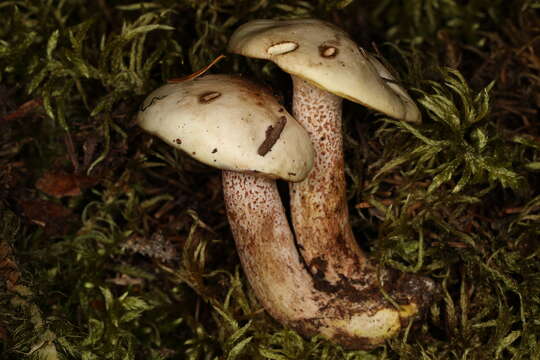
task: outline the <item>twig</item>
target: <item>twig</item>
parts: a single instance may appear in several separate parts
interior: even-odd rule
[[[28,101],[23,104],[16,110],[12,112],[1,118],[0,119],[0,125],[9,121],[14,120],[20,118],[24,116],[28,113],[36,108],[41,106],[43,102],[41,98],[37,98],[39,99],[33,99]]]

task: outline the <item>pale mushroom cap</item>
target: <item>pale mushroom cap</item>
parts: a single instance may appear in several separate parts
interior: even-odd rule
[[[301,20],[254,20],[240,26],[233,34],[229,42],[228,51],[250,57],[271,60],[286,72],[299,77],[329,92],[379,111],[395,118],[418,123],[421,118],[418,108],[405,90],[400,87],[387,69],[377,60],[352,41],[346,33],[331,24],[316,19],[305,19]]]
[[[178,83],[167,84],[153,91],[142,104],[138,116],[138,124],[147,131],[159,137],[170,145],[182,150],[196,159],[208,165],[227,170],[247,172],[293,181],[301,181],[306,177],[313,164],[314,152],[309,136],[302,126],[288,113],[266,89],[241,78],[227,75],[209,75]]]

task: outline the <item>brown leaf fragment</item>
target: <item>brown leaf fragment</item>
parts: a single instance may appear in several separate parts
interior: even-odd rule
[[[286,124],[287,120],[285,116],[282,116],[274,126],[270,126],[266,129],[265,138],[263,142],[259,147],[257,153],[261,156],[265,156],[272,148],[279,138]]]
[[[0,281],[5,281],[8,289],[15,285],[19,280],[21,276],[16,263],[13,258],[12,248],[5,242],[0,242]]]
[[[44,228],[46,233],[51,236],[54,235],[63,235],[68,233],[70,225],[74,224],[76,222],[76,218],[69,209],[60,204],[51,201],[43,200],[24,200],[19,202],[20,205],[23,209],[24,215],[33,223]]]
[[[354,206],[358,209],[370,208],[373,207],[370,203],[366,202],[361,202],[357,204]]]
[[[38,98],[39,99],[33,99],[28,101],[23,104],[16,110],[0,118],[0,124],[3,123],[20,118],[24,117],[27,114],[37,108],[41,106],[43,102],[42,99]]]
[[[59,198],[67,196],[75,196],[80,195],[82,189],[92,186],[97,183],[97,180],[86,176],[71,174],[64,172],[53,172],[46,172],[36,183],[36,188],[41,191],[49,195]]]

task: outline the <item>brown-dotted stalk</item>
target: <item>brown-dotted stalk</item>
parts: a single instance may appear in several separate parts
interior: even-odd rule
[[[313,169],[305,180],[290,184],[291,214],[297,242],[311,273],[316,274],[332,284],[336,283],[343,278],[365,282],[364,268],[366,260],[355,239],[350,226],[345,187],[342,124],[342,98],[319,88],[293,75],[293,115],[297,120],[309,133],[316,153]]]
[[[392,270],[377,270],[363,254],[356,241],[351,229],[346,199],[341,112],[342,98],[321,89],[298,77],[293,76],[293,115],[297,120],[309,133],[315,150],[315,157],[313,169],[305,180],[290,184],[291,206],[291,215],[298,247],[309,271],[318,282],[329,288],[338,289],[346,288],[364,295],[367,290],[381,285],[389,295],[395,299],[401,299],[399,304],[415,304],[420,314],[423,307],[428,306],[435,291],[434,282],[430,279],[410,274],[401,274]],[[399,283],[379,283],[382,277],[400,277]]]
[[[325,337],[349,348],[369,348],[377,345],[396,334],[406,320],[415,314],[425,303],[421,293],[411,294],[411,286],[422,290],[422,285],[417,279],[390,272],[384,274],[383,288],[388,291],[392,291],[396,302],[401,305],[398,309],[384,299],[377,282],[371,281],[360,291],[346,283],[334,286],[308,272],[295,244],[275,182],[265,178],[228,171],[223,171],[224,197],[229,221],[244,271],[257,297],[269,314],[284,325],[290,326],[306,336],[321,334]]]

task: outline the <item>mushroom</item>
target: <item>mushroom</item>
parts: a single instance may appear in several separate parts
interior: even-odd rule
[[[267,174],[271,178],[280,178],[289,181],[299,181],[305,178],[312,166],[313,156],[313,149],[307,133],[273,97],[268,91],[258,85],[238,77],[223,75],[208,75],[191,80],[167,84],[153,91],[142,104],[138,116],[138,124],[148,132],[159,137],[169,144],[185,152],[202,163],[225,170]]]
[[[346,199],[342,131],[342,98],[364,105],[398,119],[413,122],[421,122],[419,110],[406,92],[400,87],[387,69],[376,59],[354,43],[345,32],[328,23],[312,19],[297,20],[255,20],[242,25],[233,34],[227,47],[230,52],[250,57],[270,60],[292,76],[293,86],[293,115],[309,133],[316,153],[313,169],[305,180],[290,184],[291,216],[297,242],[309,271],[332,288],[354,288],[361,294],[372,288],[377,281],[376,270],[360,249],[350,226]],[[434,284],[431,280],[410,275],[403,275],[411,284],[388,291],[392,297],[402,297],[400,304],[415,305],[418,312],[430,302],[429,296],[434,290]]]
[[[417,311],[416,303],[406,304],[398,309],[391,306],[380,292],[361,299],[355,298],[357,292],[342,288],[334,290],[324,281],[306,270],[304,261],[298,252],[274,179],[300,181],[306,177],[313,163],[314,152],[308,134],[286,110],[264,89],[241,78],[223,75],[209,75],[191,80],[162,86],[150,94],[143,103],[138,114],[138,123],[142,128],[206,164],[223,169],[223,190],[227,214],[244,272],[258,299],[272,317],[306,335],[320,334],[349,348],[368,348],[376,345],[395,334],[401,328],[401,319],[407,318]]]

